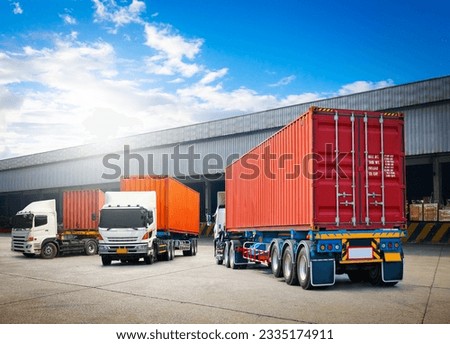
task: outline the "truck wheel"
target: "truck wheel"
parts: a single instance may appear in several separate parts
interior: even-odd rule
[[[41,252],[41,257],[45,259],[52,259],[56,256],[57,252],[57,248],[55,244],[50,242],[46,244],[45,244]]]
[[[192,243],[193,247],[193,255],[196,256],[198,249],[198,243],[196,239],[194,239]]]
[[[31,253],[23,253],[24,256],[28,258],[31,258],[35,256],[35,254]]]
[[[223,260],[225,267],[229,268],[230,267],[230,263],[229,256],[230,258],[229,251],[230,247],[230,242],[227,241],[225,244],[224,253],[224,260]]]
[[[307,253],[307,248],[303,247],[302,247],[299,254],[297,258],[297,274],[301,287],[306,290],[311,289],[312,287],[310,276],[310,266],[309,257]]]
[[[294,257],[293,251],[291,246],[287,246],[283,254],[283,275],[287,284],[289,285],[293,285],[298,284],[298,281],[296,267],[294,263],[293,262],[293,255]]]
[[[169,260],[173,260],[174,258],[174,246],[172,240],[169,245]]]
[[[144,260],[145,264],[149,265],[153,264],[153,263],[155,259],[154,260],[154,255],[152,254],[149,255],[144,257]]]
[[[235,248],[233,243],[230,244],[229,255],[229,265],[231,269],[236,269],[237,267],[235,263]]]
[[[271,264],[271,268],[273,275],[277,278],[281,277],[282,275],[282,269],[280,261],[280,257],[278,247],[276,244],[272,247],[270,256]]]
[[[84,248],[85,252],[86,255],[91,256],[89,255],[94,255],[97,253],[98,247],[97,242],[94,240],[88,240],[85,244]]]
[[[101,258],[103,266],[107,266],[111,265],[111,258],[106,256],[101,256]]]
[[[194,249],[193,247],[194,243],[195,242],[191,241],[190,248],[187,250],[183,251],[183,255],[186,256],[192,256],[193,254]]]
[[[388,285],[383,282],[382,277],[381,268],[381,264],[377,264],[377,265],[371,268],[368,272],[368,277],[369,281],[372,285],[377,286]]]
[[[215,239],[214,244],[214,256],[216,260],[216,264],[218,265],[222,265],[223,263],[223,259],[218,259],[217,256],[217,242]]]

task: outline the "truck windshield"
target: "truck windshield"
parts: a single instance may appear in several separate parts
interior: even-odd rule
[[[128,208],[123,209],[117,208],[112,208],[110,209],[105,209],[101,210],[99,227],[104,228],[131,228],[146,227],[148,217],[148,213],[146,209]]]
[[[18,215],[15,215],[12,219],[12,227],[15,228],[32,228],[33,222],[33,214],[22,214]]]

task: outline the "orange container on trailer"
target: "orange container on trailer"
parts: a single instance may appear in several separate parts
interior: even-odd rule
[[[126,178],[122,178],[120,182],[120,191],[155,191],[157,200],[157,224],[158,230],[173,232],[177,233],[198,235],[200,228],[200,198],[199,193],[186,186],[180,182],[170,177],[146,176],[142,177],[138,176],[131,176]]]
[[[404,227],[406,221],[404,209],[405,202],[404,121],[403,114],[351,110],[321,109],[314,107],[226,168],[226,222],[228,231],[261,230],[275,231],[319,229],[370,229]]]
[[[97,189],[93,190],[79,190],[65,191],[63,194],[63,226],[64,230],[84,231],[87,230],[98,230],[98,225],[100,210],[105,202],[104,193],[100,190]]]

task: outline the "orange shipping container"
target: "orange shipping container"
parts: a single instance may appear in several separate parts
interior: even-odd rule
[[[64,230],[98,230],[98,225],[100,210],[104,204],[105,200],[104,193],[100,190],[96,189],[94,190],[77,190],[64,192],[63,197],[63,226]]]
[[[200,227],[199,219],[200,213],[200,198],[199,193],[186,186],[173,178],[167,177],[147,176],[143,177],[135,176],[126,178],[122,178],[120,184],[120,191],[155,191],[157,200],[157,224],[158,230],[198,235]]]

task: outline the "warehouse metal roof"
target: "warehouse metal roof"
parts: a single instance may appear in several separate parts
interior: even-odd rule
[[[450,152],[450,76],[417,82],[295,105],[197,124],[116,139],[104,142],[57,150],[14,158],[0,160],[0,192],[11,190],[25,190],[35,188],[51,187],[50,182],[55,187],[68,185],[68,179],[72,178],[69,185],[81,185],[75,183],[97,183],[99,178],[87,178],[77,177],[76,172],[89,170],[91,174],[100,173],[103,166],[99,157],[114,152],[123,152],[124,145],[129,145],[133,151],[155,154],[160,157],[177,145],[185,147],[194,144],[201,154],[215,153],[225,157],[232,153],[242,154],[306,111],[311,106],[381,111],[405,111],[406,137],[406,155],[414,155]],[[20,185],[4,186],[15,179],[13,170],[23,169]],[[45,173],[54,176],[45,183],[24,182],[28,178],[36,179]],[[65,170],[66,177],[61,176],[62,170]],[[52,166],[52,172],[49,172],[48,164]]]

